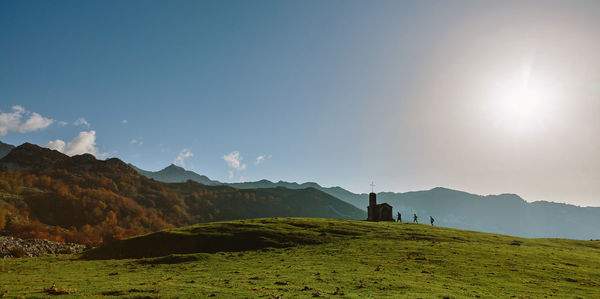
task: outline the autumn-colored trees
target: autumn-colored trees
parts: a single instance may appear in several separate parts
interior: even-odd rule
[[[225,186],[207,186],[191,181],[183,183],[162,183],[142,176],[119,160],[98,161],[89,157],[60,157],[59,162],[45,166],[39,163],[24,163],[33,166],[19,170],[0,169],[0,232],[26,238],[41,238],[94,245],[126,237],[150,232],[170,227],[182,226],[201,222],[275,216],[300,216],[331,217],[330,206],[343,204],[338,200],[315,189],[293,190],[281,188],[269,189],[238,189]],[[55,160],[41,159],[47,164]],[[335,211],[348,207],[340,205]],[[329,202],[323,202],[322,197],[328,198]],[[19,156],[10,158],[18,162]]]
[[[27,238],[44,238],[59,241],[69,241],[95,245],[107,241],[137,234],[144,233],[172,226],[163,219],[181,219],[186,222],[185,203],[173,192],[169,192],[159,183],[137,176],[129,176],[117,181],[98,173],[89,172],[75,173],[60,169],[33,172],[15,170],[0,172],[0,192],[11,195],[14,199],[0,201],[0,228],[12,235]],[[138,186],[144,186],[145,195],[138,193]],[[156,203],[161,203],[162,209],[155,209]]]

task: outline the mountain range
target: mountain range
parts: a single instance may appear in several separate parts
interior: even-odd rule
[[[143,210],[146,216],[168,219],[158,226],[165,227],[209,221],[279,216],[296,216],[357,219],[365,219],[368,193],[357,194],[339,187],[325,187],[313,182],[299,184],[293,182],[261,180],[255,182],[223,183],[172,164],[157,172],[143,170],[114,158],[102,161],[88,154],[70,157],[58,152],[27,143],[15,148],[2,143],[2,148],[11,148],[10,153],[0,160],[0,208],[10,206],[12,215],[24,215],[44,225],[64,227],[73,223],[59,221],[62,211],[52,211],[55,207],[43,205],[44,210],[38,206],[40,197],[53,197],[48,202],[58,202],[71,197],[61,195],[66,190],[59,190],[62,185],[70,193],[85,193],[89,201],[84,209],[93,210],[88,216],[96,220],[87,222],[83,216],[76,221],[76,229],[86,225],[98,225],[109,215],[108,211],[112,209],[117,218],[127,214],[124,210]],[[429,222],[429,216],[435,217],[435,225],[527,237],[541,237],[587,239],[600,239],[600,233],[596,228],[600,226],[600,207],[582,207],[566,204],[543,201],[529,202],[514,194],[488,195],[484,196],[440,187],[429,190],[401,193],[383,192],[377,193],[378,203],[386,202],[393,206],[395,217],[397,212],[401,213],[404,221],[412,221],[412,215],[417,214],[420,222]],[[113,206],[104,207],[107,201],[101,200],[102,209],[96,209],[93,192],[110,193],[106,198],[119,197],[112,202]],[[143,220],[139,225],[144,232],[155,229]],[[64,202],[59,204],[69,209],[82,203]],[[9,218],[14,220],[25,219],[17,217]],[[82,186],[90,190],[81,191]]]
[[[163,182],[185,182],[191,180],[212,186],[225,185],[241,189],[250,189],[277,188],[281,187],[291,189],[298,189],[315,188],[354,205],[366,211],[365,202],[366,193],[360,194],[353,193],[340,187],[323,187],[314,182],[299,183],[282,181],[274,182],[265,179],[253,182],[225,183],[218,181],[209,179],[207,176],[201,175],[172,164],[161,170],[153,172],[141,169],[132,164],[128,164],[134,169],[144,176]]]
[[[418,221],[428,223],[430,216],[434,217],[436,225],[532,238],[562,238],[585,239],[600,239],[600,232],[595,228],[600,227],[600,207],[581,207],[567,204],[544,201],[528,202],[514,194],[489,195],[483,196],[445,188],[438,187],[430,190],[400,193],[390,192],[381,192],[377,194],[378,203],[386,202],[393,206],[394,218],[397,212],[401,213],[404,221],[412,221],[414,213],[419,217]],[[207,184],[214,185],[225,185],[241,189],[279,188],[296,189],[314,188],[353,205],[365,211],[368,204],[368,194],[364,193],[360,194],[351,192],[340,187],[324,187],[314,182],[298,183],[281,181],[275,182],[263,180],[253,182],[227,183],[218,182],[201,175]],[[163,179],[181,182],[191,179],[200,175],[177,166],[171,165],[168,172],[176,175]],[[166,173],[165,169],[152,174]]]

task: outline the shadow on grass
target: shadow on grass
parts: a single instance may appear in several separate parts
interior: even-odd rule
[[[193,254],[181,255],[173,254],[167,256],[155,258],[144,258],[139,260],[138,263],[144,265],[168,264],[176,264],[190,262],[200,261],[204,261],[209,259],[209,254]]]
[[[134,293],[147,293],[156,294],[160,292],[157,290],[147,290],[131,289],[129,290],[121,290],[107,291],[100,293],[104,296],[115,296],[120,297],[128,295]],[[133,298],[153,298],[155,297],[145,296],[137,296]]]

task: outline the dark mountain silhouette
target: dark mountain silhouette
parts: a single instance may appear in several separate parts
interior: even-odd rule
[[[15,146],[8,144],[4,143],[0,141],[0,159],[7,155]]]
[[[205,185],[223,185],[220,182],[211,180],[206,176],[198,174],[192,171],[185,170],[184,168],[172,164],[159,171],[154,172],[141,169],[132,164],[127,164],[134,169],[139,173],[149,178],[159,181],[169,183],[185,182],[191,180],[201,183]]]
[[[25,143],[13,149],[5,156],[1,160],[0,169],[7,170],[12,170],[29,169],[33,170],[50,169],[61,163],[69,158],[68,156],[57,151],[44,148],[38,146],[30,143]]]
[[[98,160],[88,154],[70,157],[59,152],[27,143],[14,149],[0,161],[0,229],[3,233],[26,238],[40,238],[89,244],[94,244],[171,227],[187,225],[202,222],[265,217],[311,217],[361,219],[367,217],[365,212],[332,196],[313,188],[294,190],[283,188],[257,189],[239,189],[227,186],[209,186],[189,180],[184,183],[165,183],[144,177],[119,159]]]
[[[443,188],[435,188],[430,190],[403,193],[381,192],[377,195],[379,203],[387,202],[394,207],[393,216],[398,212],[402,213],[405,221],[412,220],[412,214],[417,213],[420,217],[420,221],[428,223],[429,216],[434,216],[437,225],[457,228],[527,237],[541,237],[587,239],[600,239],[600,232],[595,228],[600,227],[600,207],[582,207],[566,204],[543,201],[528,203],[516,194],[488,195],[484,196]],[[225,184],[239,189],[282,188],[295,189],[313,188],[322,191],[364,210],[368,204],[368,194],[364,193],[360,194],[353,193],[340,187],[323,187],[313,182],[299,184],[293,182],[261,180],[254,182],[232,183]]]

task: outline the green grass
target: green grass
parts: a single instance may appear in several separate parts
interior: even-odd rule
[[[164,231],[121,241],[92,251],[82,256],[50,256],[38,258],[0,260],[0,292],[8,290],[7,296],[48,297],[43,291],[54,283],[70,293],[64,297],[186,297],[249,298],[279,296],[290,298],[319,296],[338,298],[351,297],[358,298],[501,297],[600,297],[600,241],[586,241],[547,239],[529,239],[422,225],[304,218],[278,218],[211,223]]]

